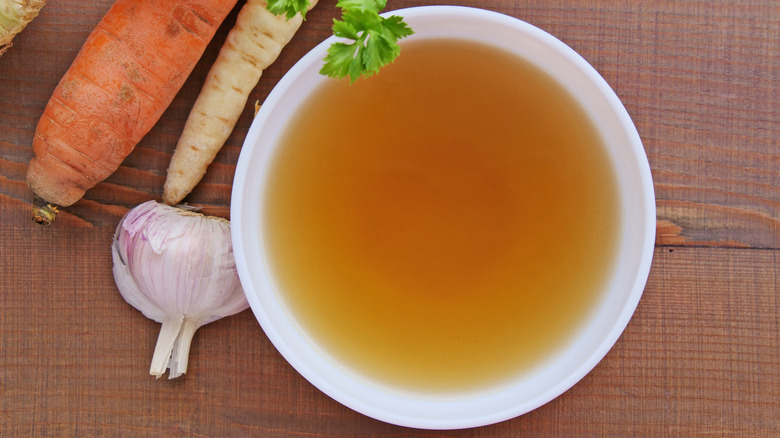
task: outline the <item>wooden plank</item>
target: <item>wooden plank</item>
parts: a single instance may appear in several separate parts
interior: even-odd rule
[[[112,236],[108,229],[72,229],[67,232],[33,229],[5,232],[0,251],[0,283],[18,293],[1,295],[0,348],[1,411],[6,415],[0,427],[3,436],[55,435],[172,434],[224,435],[229,431],[257,436],[356,436],[368,434],[396,436],[413,432],[364,417],[334,402],[307,383],[278,355],[249,311],[202,327],[194,339],[188,375],[178,380],[154,380],[147,371],[159,327],[123,302],[113,283],[107,251]],[[780,280],[779,250],[698,248],[658,248],[650,280],[635,317],[608,356],[586,378],[561,397],[524,417],[485,428],[441,435],[451,436],[584,435],[623,436],[636,433],[643,436],[711,434],[737,436],[768,436],[780,429],[780,369],[777,365]],[[65,254],[104,254],[100,257],[40,259],[49,275],[22,269],[40,253],[39,247]]]
[[[623,2],[554,0],[544,2],[463,0],[454,3],[491,9],[529,21],[570,44],[597,68],[622,99],[642,136],[654,176],[658,208],[658,244],[648,285],[635,317],[612,351],[586,378],[561,397],[518,419],[475,430],[429,433],[396,427],[364,417],[333,401],[306,382],[278,355],[249,311],[202,327],[193,342],[188,376],[172,381],[149,378],[148,367],[159,327],[126,304],[118,294],[111,273],[110,243],[118,219],[133,205],[160,196],[168,160],[194,99],[236,13],[231,15],[162,119],[116,172],[75,205],[63,210],[51,228],[35,227],[29,220],[31,195],[24,180],[34,130],[47,99],[95,23],[110,6],[113,0],[92,0],[80,2],[50,1],[40,16],[15,40],[15,46],[0,58],[0,422],[0,436],[184,435],[317,436],[692,436],[707,435],[772,437],[780,430],[780,324],[780,95],[780,6],[775,0],[727,1],[628,0]],[[251,122],[251,105],[267,96],[276,81],[306,52],[329,34],[337,0],[322,0],[278,61],[265,72],[232,136],[189,201],[214,214],[228,217],[231,180],[241,144]],[[430,1],[402,0],[390,2],[391,9],[435,3]]]
[[[780,115],[778,111],[780,80],[777,57],[772,52],[780,43],[780,12],[775,1],[757,1],[736,9],[727,2],[687,2],[657,1],[614,4],[610,2],[551,2],[545,5],[503,1],[484,6],[525,19],[564,40],[591,62],[615,89],[634,118],[647,149],[656,184],[660,245],[748,246],[780,249]],[[52,2],[19,38],[15,47],[0,60],[0,104],[5,109],[0,124],[0,166],[8,181],[0,186],[0,195],[27,202],[21,166],[31,158],[30,144],[37,121],[49,94],[90,30],[111,1],[92,1],[88,14],[78,14],[73,6]],[[94,226],[114,226],[125,209],[161,194],[167,163],[190,108],[235,14],[231,15],[191,77],[161,120],[116,173],[88,193],[84,201],[65,212],[70,224],[87,223]],[[227,216],[232,176],[242,141],[250,124],[253,101],[262,101],[275,83],[303,53],[329,34],[329,24],[337,11],[328,0],[313,11],[292,44],[262,78],[234,132],[204,179],[187,201],[205,206],[210,213]],[[402,1],[393,8],[426,4],[421,1]],[[477,7],[481,2],[462,2]]]

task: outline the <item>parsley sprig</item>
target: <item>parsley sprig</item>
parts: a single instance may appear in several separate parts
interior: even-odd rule
[[[349,77],[352,83],[360,77],[366,77],[376,74],[384,66],[391,63],[400,53],[398,40],[413,33],[412,29],[398,16],[383,17],[378,14],[386,5],[386,0],[339,0],[336,6],[342,10],[341,20],[334,19],[332,31],[334,35],[352,42],[335,42],[329,48],[320,73],[335,78]],[[308,7],[308,0],[269,0],[267,9],[276,14],[285,14],[288,18],[293,16],[298,12],[305,13]]]
[[[285,15],[289,19],[293,18],[299,11],[304,19],[310,5],[309,0],[268,0],[266,8],[275,15]]]

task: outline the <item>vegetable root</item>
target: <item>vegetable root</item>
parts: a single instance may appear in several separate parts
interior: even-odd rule
[[[51,204],[67,206],[79,200],[86,191],[113,173],[141,139],[159,119],[187,78],[223,20],[235,5],[235,0],[117,0],[93,31],[54,91],[38,124],[33,142],[34,157],[29,163],[27,181],[34,194]]]
[[[158,378],[164,374],[166,369],[170,369],[169,380],[178,377],[187,372],[190,347],[196,330],[203,324],[201,320],[182,315],[172,317],[164,320],[153,355],[150,367],[150,374]]]
[[[42,7],[46,4],[46,0],[0,0],[0,56],[12,45],[12,39],[26,27],[38,14]]]
[[[163,200],[168,205],[178,204],[193,189],[206,173],[207,168],[230,135],[246,104],[250,93],[257,84],[264,70],[273,63],[301,25],[303,19],[300,13],[289,19],[275,15],[267,9],[265,0],[248,0],[240,11],[236,22],[211,69],[189,116],[170,163],[164,187]],[[317,4],[315,0],[310,3],[310,8]]]

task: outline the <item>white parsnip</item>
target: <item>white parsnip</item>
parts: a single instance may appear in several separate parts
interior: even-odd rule
[[[205,83],[191,111],[170,163],[164,187],[163,200],[168,205],[178,204],[189,194],[205,174],[206,170],[231,133],[245,106],[250,93],[257,84],[264,70],[273,63],[301,25],[303,19],[300,14],[288,19],[284,15],[278,16],[267,10],[267,0],[247,0],[207,76]],[[318,0],[311,0],[310,9]]]
[[[41,8],[46,4],[46,0],[0,0],[0,56],[12,45],[12,39],[25,28],[25,26],[37,16]]]

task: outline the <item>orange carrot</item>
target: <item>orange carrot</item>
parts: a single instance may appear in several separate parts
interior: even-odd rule
[[[28,184],[34,193],[48,203],[67,206],[79,200],[86,191],[113,173],[141,139],[159,119],[187,78],[223,20],[238,0],[117,0],[89,36],[81,50],[56,88],[39,122],[33,142],[34,158],[30,161],[27,176]]]

